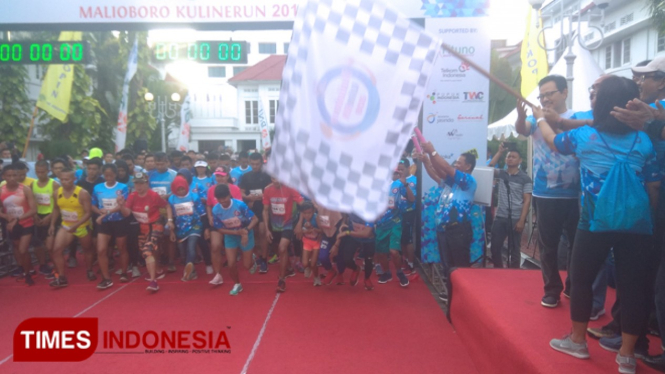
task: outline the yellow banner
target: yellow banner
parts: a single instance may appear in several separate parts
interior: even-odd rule
[[[74,64],[59,64],[57,65],[50,65],[43,82],[37,103],[37,106],[47,112],[52,116],[63,122],[67,122],[71,97],[71,91],[74,75]],[[60,41],[69,41],[82,40],[82,32],[62,31],[58,39]]]
[[[548,74],[549,67],[547,60],[547,53],[541,46],[545,47],[544,34],[539,32],[542,30],[542,23],[539,18],[540,13],[530,8],[527,18],[527,25],[525,35],[522,43],[521,56],[522,67],[521,72],[521,92],[522,96],[527,97],[538,86],[538,82]],[[537,40],[540,35],[540,44]]]

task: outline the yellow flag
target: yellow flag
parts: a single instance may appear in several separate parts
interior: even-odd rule
[[[549,69],[547,59],[547,53],[541,46],[545,47],[544,37],[544,33],[539,33],[542,29],[542,23],[539,18],[539,11],[534,11],[531,7],[527,17],[527,23],[525,35],[522,43],[521,56],[522,67],[521,72],[521,92],[522,96],[527,97],[537,86],[539,81],[547,75]],[[540,35],[540,45],[538,41]]]
[[[67,122],[71,97],[71,91],[74,74],[74,64],[55,64],[49,66],[43,82],[37,103],[37,106],[47,112],[52,116],[63,122]],[[58,41],[69,41],[82,40],[82,32],[64,31],[60,33]]]

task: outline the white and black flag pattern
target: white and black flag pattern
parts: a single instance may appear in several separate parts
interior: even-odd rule
[[[392,174],[417,122],[428,81],[440,46],[439,40],[380,1],[370,0],[311,0],[299,8],[283,74],[279,108],[275,126],[276,131],[267,171],[285,184],[298,190],[329,209],[355,214],[371,222],[386,210]]]

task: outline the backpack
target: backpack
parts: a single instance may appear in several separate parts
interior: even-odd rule
[[[652,223],[649,198],[645,188],[630,165],[627,158],[622,160],[613,152],[603,137],[597,132],[605,145],[617,161],[609,171],[606,179],[598,194],[594,213],[590,225],[590,232],[619,232],[643,234],[652,234]],[[638,138],[637,133],[628,155],[633,151]]]

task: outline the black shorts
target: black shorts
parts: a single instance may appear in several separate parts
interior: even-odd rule
[[[293,239],[294,235],[294,231],[290,229],[286,230],[280,231],[271,231],[273,238],[273,243],[278,243],[280,242],[282,238],[286,239],[290,241]]]
[[[405,212],[402,216],[402,227],[401,244],[406,245],[413,244],[413,228],[415,224],[416,213],[414,209],[413,211]]]
[[[22,226],[18,223],[16,223],[13,228],[13,230],[9,232],[9,237],[12,241],[16,241],[20,240],[23,236],[30,235],[34,234],[34,224],[33,226],[25,227]]]
[[[45,226],[40,226],[34,225],[35,229],[34,233],[36,238],[43,243],[45,242],[48,237],[48,235],[49,225]],[[60,227],[60,222],[57,222],[55,226],[55,232],[57,232],[59,225]],[[38,214],[38,215],[40,219],[45,217],[49,214]]]
[[[111,236],[117,238],[123,238],[127,236],[129,231],[129,225],[126,219],[122,219],[124,220],[103,222],[98,228],[98,233]]]

